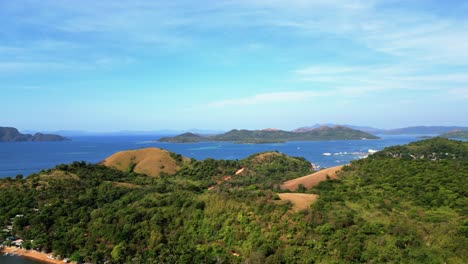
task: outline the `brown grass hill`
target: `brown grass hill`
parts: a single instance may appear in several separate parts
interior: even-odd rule
[[[301,184],[307,190],[319,184],[319,183],[328,179],[334,179],[338,178],[340,172],[344,165],[334,166],[336,167],[327,168],[311,174],[298,178],[288,181],[281,185],[281,189],[284,190],[296,191]]]
[[[185,164],[190,162],[190,159],[181,156],[159,148],[145,148],[145,149],[122,151],[114,154],[105,159],[101,164],[113,168],[126,172],[133,172],[155,177],[159,177],[161,173],[174,174]]]

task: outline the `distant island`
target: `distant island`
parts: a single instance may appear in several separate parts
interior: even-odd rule
[[[447,138],[468,138],[468,130],[454,130],[440,135],[440,137]]]
[[[367,126],[359,126],[347,124],[338,124],[329,123],[325,124],[317,124],[309,126],[301,127],[297,129],[293,130],[293,132],[303,132],[318,128],[322,126],[330,126],[328,127],[337,126],[343,126],[362,131],[373,134],[392,135],[418,135],[416,134],[425,135],[437,135],[448,132],[456,130],[468,130],[468,127],[456,126],[415,126],[398,128],[388,129],[384,129]]]
[[[19,142],[42,141],[63,141],[70,140],[66,138],[59,135],[51,134],[35,133],[34,135],[28,134],[23,134],[19,132],[16,128],[10,127],[0,127],[0,142]]]
[[[223,134],[209,136],[205,136],[192,133],[186,133],[171,137],[164,137],[158,140],[160,142],[183,143],[210,142],[219,141],[242,143],[251,143],[255,144],[262,143],[279,143],[289,141],[310,141],[333,140],[350,140],[373,139],[378,139],[378,137],[368,133],[342,126],[334,126],[332,127],[326,126],[316,128],[298,132],[290,131],[285,131],[271,128],[260,130],[239,130],[235,129]]]

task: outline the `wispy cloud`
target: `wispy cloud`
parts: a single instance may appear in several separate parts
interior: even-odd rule
[[[65,68],[69,66],[66,65],[61,63],[44,61],[33,61],[29,62],[19,61],[13,61],[11,62],[0,62],[0,72],[7,72],[30,71],[43,71],[60,70]]]
[[[421,66],[419,68],[411,65],[397,64],[383,66],[344,66],[340,65],[334,66],[314,66],[297,69],[292,71],[293,77],[295,81],[314,84],[329,87],[334,90],[339,91],[343,94],[347,94],[346,91],[357,91],[369,93],[384,91],[432,91],[443,91],[449,89],[454,89],[462,85],[468,85],[468,74],[461,70],[453,70],[448,73],[440,73],[440,71],[434,71],[433,67]]]
[[[329,92],[307,91],[292,91],[290,92],[282,92],[266,93],[258,94],[246,97],[216,101],[208,103],[207,106],[216,107],[240,106],[257,105],[285,102],[286,103],[291,103],[310,100],[312,98],[320,97],[325,96],[330,94]]]

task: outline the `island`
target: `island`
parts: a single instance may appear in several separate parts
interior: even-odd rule
[[[468,130],[458,130],[458,129],[440,135],[440,137],[447,138],[457,138],[464,139],[468,138]]]
[[[63,137],[59,135],[50,134],[36,133],[34,135],[28,134],[23,134],[19,132],[16,128],[10,127],[0,127],[0,142],[19,142],[42,141],[66,141],[70,139]]]
[[[186,133],[172,137],[164,137],[158,140],[159,142],[182,143],[208,142],[221,141],[239,143],[251,143],[255,144],[260,143],[280,143],[288,141],[310,141],[333,140],[351,140],[374,139],[378,139],[378,137],[374,135],[358,130],[353,129],[343,126],[335,126],[331,127],[327,126],[323,126],[317,128],[298,132],[290,131],[285,131],[271,128],[260,130],[239,130],[235,129],[220,135],[215,135],[205,136],[192,133]]]
[[[465,263],[468,256],[466,248],[468,217],[466,207],[468,142],[456,141],[438,137],[401,146],[390,147],[344,166],[333,167],[316,172],[305,158],[287,156],[278,152],[257,153],[240,160],[192,159],[162,149],[152,148],[123,151],[110,156],[98,165],[81,162],[58,165],[52,169],[40,171],[25,178],[21,177],[0,179],[0,245],[4,245],[4,253],[22,254],[26,251],[65,261],[96,263]]]

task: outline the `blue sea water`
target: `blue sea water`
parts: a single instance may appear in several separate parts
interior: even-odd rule
[[[380,150],[388,146],[405,144],[419,139],[412,135],[381,135],[382,139],[374,140],[353,140],[290,142],[270,144],[238,144],[226,142],[209,142],[185,144],[153,142],[162,136],[91,136],[71,137],[72,141],[56,142],[28,142],[0,143],[0,178],[21,174],[26,176],[44,169],[52,168],[59,164],[77,161],[84,161],[94,163],[100,162],[110,155],[118,151],[151,147],[163,148],[191,158],[200,159],[210,158],[219,159],[241,159],[258,152],[276,150],[287,155],[304,157],[311,162],[322,167],[328,167],[347,163],[352,160],[360,158],[367,154],[369,149]]]

